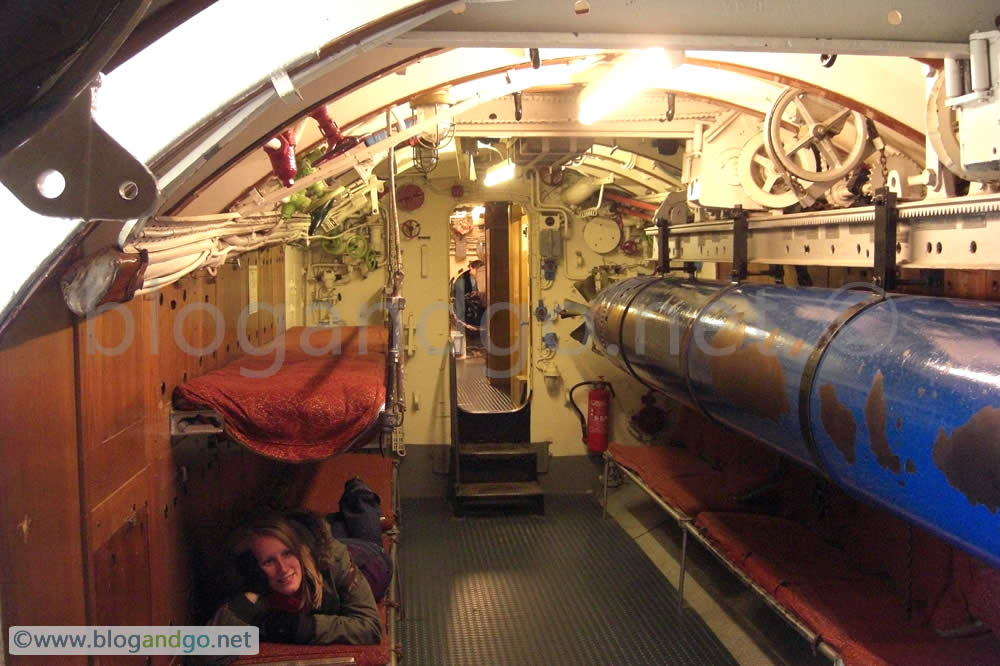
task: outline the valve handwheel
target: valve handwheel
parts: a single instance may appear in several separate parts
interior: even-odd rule
[[[864,159],[868,141],[868,134],[864,115],[841,106],[816,94],[793,88],[787,88],[777,98],[765,118],[765,144],[768,154],[793,176],[811,182],[831,182],[847,176]],[[800,151],[815,149],[823,164],[815,171],[803,166],[797,156]],[[794,105],[796,131],[795,136],[787,142],[783,140],[784,126],[788,119],[783,117],[790,105]],[[852,143],[846,150],[841,143],[833,140],[839,135]]]
[[[408,219],[401,224],[401,231],[404,237],[408,239],[416,238],[420,234],[421,227],[418,221],[414,219]]]
[[[792,184],[788,183],[784,175],[765,150],[765,138],[763,134],[757,134],[747,142],[741,152],[739,162],[739,172],[743,188],[753,201],[762,206],[777,209],[789,207],[797,203],[808,205],[815,201],[806,191],[800,195],[795,192]],[[808,171],[818,165],[813,151],[798,151],[795,157],[798,165]],[[812,184],[804,181],[803,188]]]

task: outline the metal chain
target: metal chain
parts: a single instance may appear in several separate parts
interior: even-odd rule
[[[780,160],[774,159],[773,161],[781,171],[781,174],[803,208],[808,207],[807,198],[807,194],[805,190],[796,178],[791,175]]]
[[[884,142],[879,139],[878,143],[882,144],[878,147],[879,151],[879,161],[882,178],[882,192],[887,193],[888,191],[888,174],[886,152],[886,147]]]
[[[873,200],[881,200],[882,194],[888,192],[888,173],[886,151],[886,145],[879,133],[873,121],[868,117],[866,124],[870,139],[873,145],[879,152],[879,163],[882,179],[882,183],[881,188],[873,193]]]

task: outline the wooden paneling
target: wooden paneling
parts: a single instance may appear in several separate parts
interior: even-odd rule
[[[128,480],[107,498],[88,512],[87,520],[89,552],[94,553],[105,543],[124,525],[129,522],[137,511],[149,504],[149,476],[146,466],[141,471]]]
[[[261,301],[266,299],[265,293],[262,288],[262,284],[264,267],[261,266],[260,251],[247,253],[243,256],[246,260],[248,275],[247,282],[249,286],[249,275],[255,270],[257,275],[256,284],[256,298],[258,308]],[[252,314],[249,314],[245,319],[245,338],[251,345],[256,346],[260,344],[260,332],[262,315],[259,309]],[[248,303],[251,296],[248,291]]]
[[[102,502],[146,466],[146,433],[143,420],[139,420],[121,432],[101,442],[89,444],[84,463],[85,495],[89,508]]]
[[[202,312],[201,346],[205,348],[205,352],[199,366],[202,372],[208,372],[222,366],[222,352],[226,331],[226,324],[224,315],[219,304],[219,282],[217,276],[210,276],[204,273],[199,280],[199,286],[200,302],[209,309]]]
[[[486,204],[485,223],[488,257],[488,289],[487,305],[511,303],[511,277],[509,269],[510,233],[510,205],[504,202],[491,202]],[[491,353],[490,348],[506,350],[511,348],[511,312],[505,308],[494,312],[487,323],[489,342],[486,360],[490,383],[507,388],[510,382],[511,356],[507,353]]]
[[[274,306],[272,289],[273,281],[273,262],[270,248],[263,248],[258,251],[260,271],[258,324],[258,344],[265,344],[272,339],[273,325],[273,315],[272,311]]]
[[[276,320],[274,324],[274,336],[284,332],[286,325],[285,303],[286,299],[285,268],[285,248],[282,244],[271,248],[272,256],[272,282],[271,297],[276,309]]]
[[[189,624],[189,599],[192,583],[193,562],[187,540],[184,512],[189,505],[191,512],[195,510],[196,498],[189,497],[184,487],[183,460],[184,446],[180,445],[151,463],[151,497],[149,517],[150,569],[153,574],[151,578],[150,595],[152,610],[152,624],[157,625],[176,625]]]
[[[228,264],[219,269],[216,286],[218,303],[223,315],[226,327],[225,336],[219,352],[221,366],[241,355],[238,342],[237,325],[241,314],[248,302],[248,271],[247,264],[244,260],[238,265],[234,263]]]
[[[170,445],[168,422],[172,391],[183,370],[176,367],[177,356],[174,352],[171,330],[173,319],[166,296],[162,291],[143,297],[143,316],[147,324],[147,335],[146,346],[148,354],[145,360],[144,394],[145,398],[144,425],[147,461],[153,461],[165,455]]]
[[[90,319],[73,319],[55,287],[41,291],[0,341],[0,451],[2,455],[0,525],[0,590],[5,624],[185,624],[203,621],[221,581],[212,565],[221,559],[230,530],[270,493],[278,465],[228,441],[202,437],[170,440],[168,418],[174,386],[240,356],[236,324],[248,301],[248,262],[258,264],[260,302],[284,306],[284,248],[277,247],[243,257],[240,265],[226,264],[215,277],[200,272],[162,290]],[[250,340],[256,345],[275,334],[283,319],[250,317]],[[225,324],[220,348],[185,350],[181,339],[190,347],[204,348],[213,342],[218,317],[204,306],[217,307]]]
[[[944,270],[944,295],[949,297],[980,300],[987,299],[988,293],[986,271],[972,271]]]
[[[94,586],[99,592],[96,598],[93,625],[151,625],[150,606],[148,602],[150,578],[147,506],[139,506],[135,511],[129,521],[120,527],[92,555],[92,566]],[[96,657],[95,664],[146,664],[146,657],[117,655]]]
[[[1000,300],[1000,271],[986,271],[986,276],[985,280],[987,291],[987,298],[990,300]]]
[[[80,416],[84,460],[99,445],[142,419],[144,406],[144,347],[146,324],[143,320],[141,304],[137,299],[93,317],[79,320],[76,324],[79,374]]]
[[[10,625],[68,625],[87,624],[84,589],[75,384],[74,379],[74,332],[71,319],[54,284],[41,289],[0,340],[0,498],[0,582],[4,637]],[[86,657],[61,657],[63,663],[86,663]]]

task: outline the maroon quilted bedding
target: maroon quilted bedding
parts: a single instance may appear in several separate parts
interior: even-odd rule
[[[385,402],[385,330],[377,327],[346,327],[339,329],[310,329],[294,328],[287,331],[279,348],[263,356],[245,356],[224,367],[188,381],[176,388],[173,397],[178,409],[214,409],[223,415],[226,431],[234,439],[259,454],[288,462],[302,462],[322,459],[346,449],[375,422]],[[334,355],[329,343],[339,335],[339,354]],[[308,339],[308,346],[303,349],[302,338]]]

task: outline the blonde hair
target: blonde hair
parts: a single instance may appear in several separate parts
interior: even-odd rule
[[[321,607],[323,598],[323,581],[313,553],[303,534],[291,522],[281,515],[274,515],[260,518],[241,530],[236,541],[234,552],[238,554],[248,552],[252,541],[255,537],[266,536],[278,539],[299,559],[303,574],[302,591],[303,606],[315,611]]]

